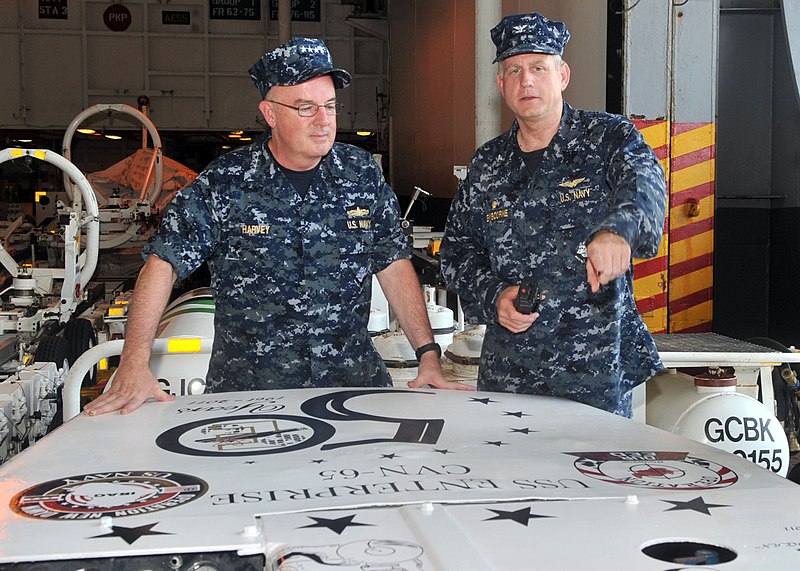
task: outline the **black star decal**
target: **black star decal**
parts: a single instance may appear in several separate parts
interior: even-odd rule
[[[390,454],[384,454],[380,456],[380,458],[385,459],[393,459],[399,456],[393,453]]]
[[[346,528],[353,526],[373,526],[370,524],[365,524],[353,522],[355,515],[341,517],[343,518],[331,519],[314,517],[308,516],[317,523],[304,526],[302,527],[304,528],[325,527],[340,535]]]
[[[709,508],[730,507],[729,505],[711,504],[706,503],[701,496],[686,502],[678,501],[662,500],[662,501],[673,504],[673,507],[664,511],[672,511],[689,510],[710,515]]]
[[[483,521],[504,520],[511,520],[527,527],[529,520],[536,518],[550,518],[551,516],[533,514],[530,512],[530,508],[524,508],[514,511],[507,511],[490,509],[489,511],[493,512],[497,515]]]
[[[311,463],[313,463],[320,464],[325,462],[325,460],[321,459],[315,459],[317,460],[312,460]]]
[[[504,411],[504,415],[510,416],[514,416],[520,418],[524,416],[529,416],[531,415],[521,412],[522,411],[516,412],[512,412]]]
[[[497,401],[492,400],[489,398],[482,398],[470,397],[471,401],[473,402],[477,402],[488,405],[490,403],[499,402]]]
[[[485,444],[488,445],[492,445],[497,446],[499,447],[504,445],[508,445],[508,444],[501,441],[485,441]]]
[[[434,453],[435,452],[445,455],[447,454],[454,453],[447,449],[434,449]]]
[[[537,432],[539,432],[535,430],[531,430],[530,428],[524,428],[518,429],[512,428],[511,427],[510,432],[515,433],[528,434]]]
[[[152,528],[159,524],[157,523],[135,527],[113,526],[111,528],[111,532],[106,534],[89,537],[94,538],[120,537],[130,545],[132,544],[141,537],[147,535],[172,535],[174,534],[164,532],[152,531]]]

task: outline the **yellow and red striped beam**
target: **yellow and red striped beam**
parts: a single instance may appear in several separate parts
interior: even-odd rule
[[[669,333],[681,333],[710,332],[712,327],[713,305],[714,192],[715,188],[715,125],[710,122],[696,123],[672,123],[670,167],[669,238],[670,245],[668,297]]]
[[[657,256],[649,260],[636,260],[634,264],[634,292],[638,308],[651,333],[686,333],[711,331],[713,311],[713,252],[715,157],[715,125],[711,123],[670,123],[664,120],[641,120],[634,123],[655,152],[665,171],[669,196],[664,235]]]
[[[634,294],[639,312],[651,333],[666,333],[668,324],[668,302],[667,287],[669,244],[669,210],[664,230],[664,235],[657,254],[651,259],[634,261]],[[664,120],[639,120],[634,122],[646,141],[651,146],[665,171],[665,175],[668,185],[670,178],[670,131],[669,122]]]

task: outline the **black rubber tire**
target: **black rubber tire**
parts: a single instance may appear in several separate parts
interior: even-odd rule
[[[65,326],[63,334],[68,347],[68,357],[70,365],[74,365],[75,361],[85,352],[93,347],[97,344],[97,336],[92,324],[89,320],[81,318],[76,318],[68,322]],[[86,375],[81,383],[83,387],[95,385],[97,376],[97,366],[95,365]]]
[[[34,363],[51,362],[55,363],[58,369],[68,368],[70,364],[68,345],[64,338],[56,336],[44,336],[39,342],[34,357]]]
[[[793,468],[789,470],[787,475],[787,479],[796,483],[800,485],[800,464],[795,464]]]

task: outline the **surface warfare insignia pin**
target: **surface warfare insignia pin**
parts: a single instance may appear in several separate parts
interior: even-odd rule
[[[579,178],[562,182],[558,185],[559,187],[570,188],[574,188],[578,185],[586,180],[586,177],[583,177]]]
[[[700,490],[725,488],[738,482],[738,475],[730,468],[705,459],[691,456],[685,452],[651,451],[627,451],[605,452],[574,452],[566,454],[579,457],[575,462],[576,469],[584,475],[605,482],[642,488],[680,490]]]
[[[351,209],[346,212],[347,216],[353,218],[359,218],[367,216],[370,212],[369,209],[361,207],[358,207]]]

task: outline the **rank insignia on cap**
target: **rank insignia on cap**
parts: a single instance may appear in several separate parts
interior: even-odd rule
[[[496,47],[496,57],[493,64],[512,56],[527,53],[542,53],[562,56],[564,47],[570,38],[570,34],[563,22],[551,20],[537,13],[505,16],[491,31],[491,38]]]
[[[293,86],[310,80],[323,75],[328,75],[332,78],[335,88],[342,89],[351,83],[351,75],[346,70],[335,68],[329,50],[322,39],[297,37],[263,55],[249,70],[250,77],[264,99],[271,88],[277,86]]]

